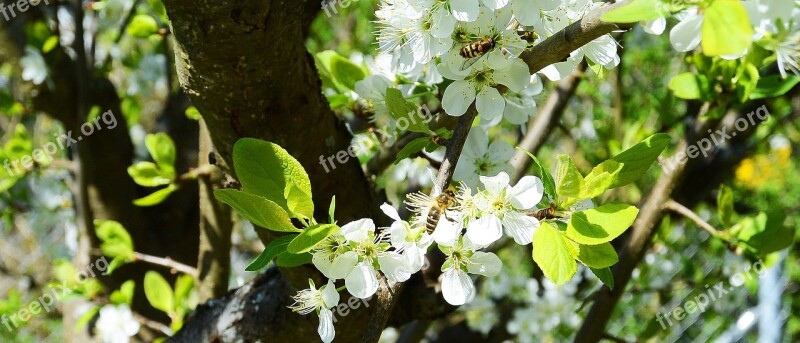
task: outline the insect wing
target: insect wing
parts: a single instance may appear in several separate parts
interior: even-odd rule
[[[460,68],[459,71],[463,71],[467,70],[477,63],[479,61],[485,58],[488,54],[483,54],[483,55],[465,59]]]

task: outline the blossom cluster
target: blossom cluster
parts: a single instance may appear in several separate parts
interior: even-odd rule
[[[442,267],[441,289],[444,300],[453,305],[461,305],[469,302],[477,295],[471,275],[496,276],[502,270],[502,262],[494,253],[482,251],[506,235],[519,245],[526,245],[532,242],[534,232],[539,226],[539,220],[531,215],[544,197],[544,185],[538,177],[525,176],[515,185],[510,185],[510,176],[504,172],[492,177],[480,177],[483,188],[478,190],[462,184],[453,197],[451,205],[441,209],[431,233],[432,212],[438,198],[420,193],[409,195],[407,204],[415,214],[410,221],[403,220],[395,208],[385,203],[380,209],[394,222],[388,227],[378,229],[372,219],[360,219],[344,225],[335,233],[324,240],[311,251],[313,265],[329,279],[328,284],[317,290],[314,285],[298,294],[292,309],[302,314],[317,313],[320,318],[319,334],[323,341],[330,342],[334,336],[331,311],[338,303],[338,294],[334,283],[343,279],[345,289],[353,296],[364,299],[373,296],[378,289],[380,273],[391,283],[404,282],[424,267],[427,250],[435,244],[447,257]]]
[[[451,116],[461,116],[474,101],[483,126],[494,126],[504,119],[513,124],[524,124],[536,109],[533,97],[541,92],[539,77],[530,73],[527,66],[519,57],[524,50],[566,27],[600,4],[587,0],[570,1],[548,0],[544,1],[522,0],[473,0],[461,1],[439,0],[384,0],[376,14],[378,21],[378,40],[382,58],[393,65],[388,69],[398,73],[415,73],[420,70],[431,70],[452,82],[443,93],[442,107]],[[573,71],[584,57],[601,66],[612,68],[619,63],[616,41],[609,35],[605,35],[572,53],[569,59],[543,69],[541,73],[554,81]]]

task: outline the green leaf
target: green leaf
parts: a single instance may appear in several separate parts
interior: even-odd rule
[[[365,74],[363,70],[346,58],[337,54],[330,59],[330,70],[335,80],[348,89],[354,91],[356,82],[365,78]]]
[[[764,257],[769,254],[789,247],[794,243],[795,235],[795,229],[791,226],[784,225],[785,214],[778,211],[774,211],[769,213],[762,212],[754,218],[752,217],[745,218],[739,225],[741,229],[738,234],[737,238],[752,248],[758,256]]]
[[[734,205],[733,193],[730,187],[722,185],[719,190],[717,198],[717,205],[718,213],[720,217],[721,221],[726,227],[730,227],[732,224],[731,220],[734,213],[735,213],[733,205]]]
[[[532,162],[533,173],[541,179],[544,185],[545,194],[555,201],[558,199],[558,195],[556,191],[556,187],[554,179],[552,175],[541,163],[533,154],[519,147],[516,149],[523,151],[531,158]]]
[[[119,257],[127,259],[133,255],[134,249],[132,240],[129,234],[121,224],[115,221],[105,220],[94,220],[95,229],[98,239],[102,242],[100,247],[103,254],[113,259]]]
[[[171,183],[174,176],[169,174],[165,171],[159,168],[155,163],[143,161],[135,164],[127,169],[128,173],[133,179],[136,184],[146,187],[156,187],[169,184]]]
[[[418,110],[416,106],[405,100],[400,90],[393,88],[387,88],[385,98],[387,107],[397,123],[398,128],[401,130],[405,129],[409,131],[423,133],[433,134],[422,117],[418,115]]]
[[[158,272],[153,271],[149,271],[145,274],[144,281],[144,290],[147,299],[153,307],[166,313],[171,313],[174,309],[174,297],[172,288],[169,284]]]
[[[422,137],[413,140],[407,144],[398,152],[396,160],[394,163],[395,165],[404,159],[409,158],[413,154],[417,153],[423,150],[430,143],[430,139],[426,137]]]
[[[161,0],[147,0],[147,1],[154,13],[156,13],[164,23],[167,23],[168,21],[166,10]]]
[[[177,185],[171,184],[167,187],[159,190],[149,195],[139,199],[134,200],[133,203],[137,206],[144,207],[148,207],[157,205],[161,203],[172,193],[178,189]]]
[[[568,155],[563,154],[558,156],[558,164],[555,177],[556,191],[560,199],[562,199],[562,205],[566,206],[579,200],[580,194],[583,187],[584,178],[574,165],[571,159]]]
[[[609,242],[620,235],[629,228],[636,218],[638,214],[638,209],[633,206],[625,204],[608,204],[595,208],[573,213],[567,227],[566,236],[578,243],[588,245],[597,245]]]
[[[673,76],[669,83],[669,89],[672,90],[676,97],[681,99],[694,100],[694,99],[711,100],[713,92],[709,81],[705,75],[700,75],[689,72],[686,72]]]
[[[546,277],[558,285],[563,284],[570,280],[577,271],[577,264],[570,251],[571,250],[570,243],[561,231],[553,227],[547,222],[542,222],[540,227],[535,231],[533,239],[533,259],[542,270]]]
[[[702,36],[701,42],[704,54],[708,56],[730,55],[742,53],[752,44],[753,28],[746,10],[741,1],[737,0],[713,0],[703,13]]]
[[[310,253],[296,254],[286,252],[279,255],[276,260],[276,266],[284,268],[291,268],[306,264],[312,263],[312,256]]]
[[[144,14],[135,15],[127,27],[127,33],[131,36],[137,38],[147,38],[154,34],[158,32],[159,29],[156,20],[152,16]]]
[[[313,218],[313,204],[310,180],[302,165],[284,149],[273,143],[251,138],[242,138],[234,146],[233,155],[235,170],[240,181],[244,192],[264,197],[280,206],[287,212],[297,218],[304,216],[308,218]],[[287,196],[290,192],[293,198],[294,208],[303,211],[298,213],[293,212],[288,203]],[[305,204],[301,206],[294,206],[297,204]],[[298,190],[291,190],[292,186]]]
[[[613,274],[610,269],[611,268],[606,267],[606,268],[597,269],[593,268],[590,268],[594,275],[598,277],[603,283],[611,289],[615,288],[614,287],[614,283]]]
[[[771,75],[760,78],[755,89],[750,94],[750,99],[752,100],[776,97],[784,95],[793,88],[800,82],[800,77],[789,73],[785,79],[778,75]]]
[[[203,118],[202,117],[201,113],[199,111],[196,107],[192,106],[191,106],[186,109],[185,113],[186,117],[192,120],[198,121]]]
[[[57,35],[53,35],[48,38],[44,43],[42,47],[42,54],[46,54],[53,50],[54,48],[58,46],[59,40],[59,36]]]
[[[263,252],[252,262],[246,267],[246,271],[251,272],[258,271],[268,266],[273,259],[279,255],[287,251],[287,247],[292,240],[299,235],[291,234],[276,238],[268,244]]]
[[[158,133],[156,134],[148,134],[145,139],[145,143],[147,148],[157,165],[166,172],[174,175],[174,167],[176,156],[176,149],[173,141],[166,133]]]
[[[335,218],[334,214],[335,214],[336,203],[336,199],[335,194],[332,198],[329,208],[328,215],[329,213],[329,223],[333,224],[334,222],[335,224]]]
[[[669,12],[663,2],[658,0],[634,0],[628,4],[616,9],[610,11],[604,14],[600,19],[606,22],[617,23],[636,23],[640,21],[646,21],[660,18],[668,16]]]
[[[192,291],[194,287],[194,277],[190,275],[183,274],[177,277],[174,288],[174,295],[175,303],[180,307],[184,303],[188,301]]]
[[[624,165],[612,159],[613,160],[607,160],[594,168],[585,178],[581,191],[580,198],[585,199],[590,199],[600,195],[612,187]]]
[[[617,188],[632,183],[645,174],[661,153],[671,141],[670,135],[659,133],[647,138],[641,142],[617,155],[611,159],[623,165],[611,188]]]
[[[285,195],[289,212],[296,215],[293,217],[310,218],[313,216],[314,206],[311,195],[302,190],[290,180],[287,184],[286,193]]]
[[[124,304],[131,305],[132,303],[135,286],[135,280],[128,280],[122,284],[118,290],[116,290],[110,295],[109,300],[112,304],[117,305]]]
[[[287,247],[287,252],[294,254],[301,254],[309,251],[325,239],[338,231],[339,227],[334,224],[316,224],[318,225],[313,225],[307,228],[291,241]]]
[[[285,210],[273,202],[260,196],[232,189],[219,189],[214,192],[215,197],[220,201],[234,208],[237,212],[255,225],[259,226],[272,231],[281,232],[302,232],[294,226]]]
[[[597,268],[599,269],[609,267],[617,263],[619,259],[617,254],[613,247],[610,243],[605,243],[597,245],[585,245],[572,242],[572,250],[574,258],[581,262],[588,267],[593,268]]]

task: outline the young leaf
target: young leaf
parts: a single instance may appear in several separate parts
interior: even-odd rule
[[[169,184],[171,183],[174,176],[174,171],[171,175],[161,169],[155,164],[151,162],[143,161],[130,166],[127,170],[128,174],[132,177],[136,184],[146,187],[156,187]]]
[[[563,201],[563,205],[568,205],[579,199],[582,187],[583,189],[584,178],[574,165],[571,159],[568,155],[563,154],[558,156],[558,164],[555,177],[556,191],[558,195]]]
[[[634,221],[638,213],[638,209],[636,207],[624,204],[608,204],[595,208],[573,213],[567,227],[566,236],[578,243],[588,245],[597,245],[609,242],[620,235],[629,228]]]
[[[577,264],[570,251],[571,250],[570,243],[561,231],[555,228],[547,222],[542,222],[540,227],[535,231],[533,239],[533,259],[542,270],[546,277],[558,285],[565,283],[571,279],[577,270]]]
[[[731,220],[734,213],[735,213],[733,205],[733,193],[730,187],[722,185],[719,190],[717,198],[717,205],[718,213],[720,217],[721,221],[726,227],[730,227],[732,224]]]
[[[400,90],[393,88],[388,88],[386,91],[386,104],[390,112],[395,119],[399,128],[406,127],[407,130],[414,132],[426,133],[433,134],[422,117],[418,115],[418,110],[416,106],[405,100]]]
[[[759,79],[755,89],[750,94],[750,99],[752,100],[776,97],[781,96],[785,94],[800,82],[800,77],[789,73],[785,79],[778,75],[771,75],[763,77]]]
[[[190,275],[183,274],[178,276],[175,282],[174,289],[174,299],[179,308],[184,302],[189,301],[189,297],[194,286],[194,277]]]
[[[741,1],[737,0],[713,0],[703,13],[702,38],[701,42],[704,54],[708,56],[731,55],[742,53],[749,48],[752,42],[753,32],[753,27],[749,19],[748,13]]]
[[[276,262],[276,266],[286,268],[291,268],[310,263],[312,262],[312,256],[310,253],[294,254],[287,252],[285,252],[277,256]]]
[[[174,309],[174,296],[172,288],[169,284],[158,272],[153,271],[149,271],[145,274],[144,281],[144,290],[147,299],[153,307],[166,313],[171,313]]]
[[[611,289],[615,288],[614,287],[614,283],[613,274],[610,269],[611,268],[606,267],[606,268],[597,269],[593,268],[590,268],[593,274],[599,278],[603,283]]]
[[[525,152],[530,157],[532,161],[533,173],[541,179],[544,185],[545,193],[550,196],[550,198],[556,201],[558,200],[556,191],[556,187],[554,179],[552,175],[541,163],[533,154],[517,146],[517,149]]]
[[[328,213],[329,215],[329,223],[333,224],[334,222],[335,224],[335,213],[336,203],[336,199],[335,194],[332,198],[329,209]]]
[[[235,169],[241,183],[244,192],[264,197],[282,207],[286,212],[293,214],[286,197],[288,188],[291,193],[295,204],[305,204],[297,207],[303,212],[296,213],[309,218],[313,218],[313,203],[311,199],[311,185],[307,174],[301,164],[284,149],[273,143],[251,138],[243,138],[235,143],[233,155]],[[295,186],[298,190],[293,191],[289,188]]]
[[[273,259],[286,251],[289,244],[298,235],[292,234],[289,235],[281,236],[270,242],[262,253],[252,262],[246,267],[246,271],[253,272],[258,271],[268,266]]]
[[[611,188],[615,188],[627,185],[637,180],[643,176],[670,142],[671,140],[670,136],[662,133],[658,133],[647,138],[641,142],[617,155],[611,159],[623,165]]]
[[[710,84],[706,76],[688,72],[684,73],[673,76],[669,83],[669,89],[672,90],[676,97],[682,99],[693,100],[697,99],[710,100],[713,94]]]
[[[216,199],[234,208],[237,212],[255,225],[259,226],[272,231],[281,232],[302,232],[294,226],[285,210],[273,202],[265,198],[255,195],[232,189],[219,189],[214,192]]]
[[[607,160],[594,168],[585,178],[581,191],[580,198],[583,199],[590,199],[602,194],[612,186],[624,165],[612,159],[613,160]]]
[[[165,133],[158,133],[156,134],[148,134],[145,139],[145,144],[147,148],[157,165],[169,175],[175,175],[174,165],[176,156],[176,150],[173,140]]]
[[[573,254],[574,257],[588,267],[593,268],[604,268],[609,267],[617,263],[619,259],[617,254],[613,247],[610,243],[605,243],[598,245],[585,245],[572,242]]]
[[[147,38],[154,34],[158,32],[159,29],[156,20],[152,16],[144,14],[138,14],[133,17],[129,25],[127,26],[126,31],[130,36],[137,38]]]
[[[178,189],[177,185],[171,184],[167,187],[154,192],[149,195],[139,199],[134,200],[133,203],[137,206],[144,207],[148,207],[157,205],[161,203],[172,193]]]
[[[135,287],[135,280],[128,280],[121,285],[119,289],[114,291],[109,297],[110,302],[115,305],[119,305],[124,304],[131,305],[133,299],[133,295]]]
[[[666,16],[669,14],[664,3],[659,0],[634,0],[628,4],[608,12],[604,14],[601,18],[604,22],[619,23],[635,23],[641,21],[646,21],[661,18]]]
[[[785,213],[774,211],[769,213],[762,212],[754,218],[750,217],[746,218],[739,224],[742,228],[736,237],[742,242],[746,244],[753,249],[756,254],[763,257],[769,254],[789,247],[793,244],[795,236],[794,228],[790,226],[784,225]]]
[[[286,192],[285,196],[287,201],[287,205],[289,209],[289,213],[296,214],[292,217],[301,218],[310,218],[309,214],[313,215],[314,205],[310,195],[306,193],[297,186],[295,185],[293,181],[289,180],[287,184]]]
[[[356,82],[365,78],[365,74],[363,70],[346,58],[337,54],[330,59],[330,69],[333,76],[340,84],[350,90],[354,91]]]
[[[417,153],[421,151],[430,143],[430,139],[426,137],[422,137],[413,140],[407,144],[398,152],[396,160],[394,163],[395,165],[404,159],[408,158],[413,154]]]
[[[121,224],[115,221],[105,220],[95,220],[94,223],[97,236],[100,240],[102,242],[100,247],[103,254],[113,259],[114,258],[121,257],[127,260],[127,259],[133,255],[134,248],[130,235]]]
[[[332,224],[319,224],[308,227],[304,230],[296,237],[291,241],[287,247],[287,252],[294,254],[299,254],[307,252],[312,249],[322,241],[339,230],[339,226]]]

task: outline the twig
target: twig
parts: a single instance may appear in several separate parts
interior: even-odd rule
[[[449,141],[446,151],[445,157],[439,169],[438,175],[435,186],[435,189],[443,190],[447,188],[452,180],[453,173],[464,146],[473,122],[478,113],[473,104],[459,120],[456,125],[453,135]]]
[[[133,314],[136,319],[145,326],[156,331],[160,332],[169,337],[173,335],[173,331],[167,326],[163,324],[149,319],[144,316],[134,312]]]
[[[527,132],[518,145],[523,149],[530,152],[535,155],[547,140],[554,126],[558,123],[566,108],[569,101],[574,95],[577,88],[581,80],[587,64],[584,62],[579,66],[577,70],[561,81],[547,100],[544,107],[538,112],[535,119],[529,123]],[[530,166],[532,161],[524,151],[517,151],[512,161],[512,165],[516,172],[515,180],[519,180]]]
[[[616,30],[628,29],[633,26],[630,24],[617,24],[604,22],[600,19],[605,13],[628,4],[631,0],[623,0],[611,4],[605,5],[588,14],[578,21],[570,25],[546,39],[532,48],[523,52],[520,57],[528,66],[531,74],[537,72],[545,67],[563,60],[573,51],[602,36]]]
[[[664,204],[664,208],[678,213],[691,220],[701,228],[706,231],[713,236],[718,237],[723,237],[722,233],[700,217],[690,209],[675,201],[671,199]]]
[[[140,261],[145,262],[156,265],[165,267],[170,268],[172,273],[179,272],[193,276],[193,277],[197,277],[198,275],[197,269],[173,260],[169,257],[163,258],[140,253],[138,252],[134,252],[134,261]]]

